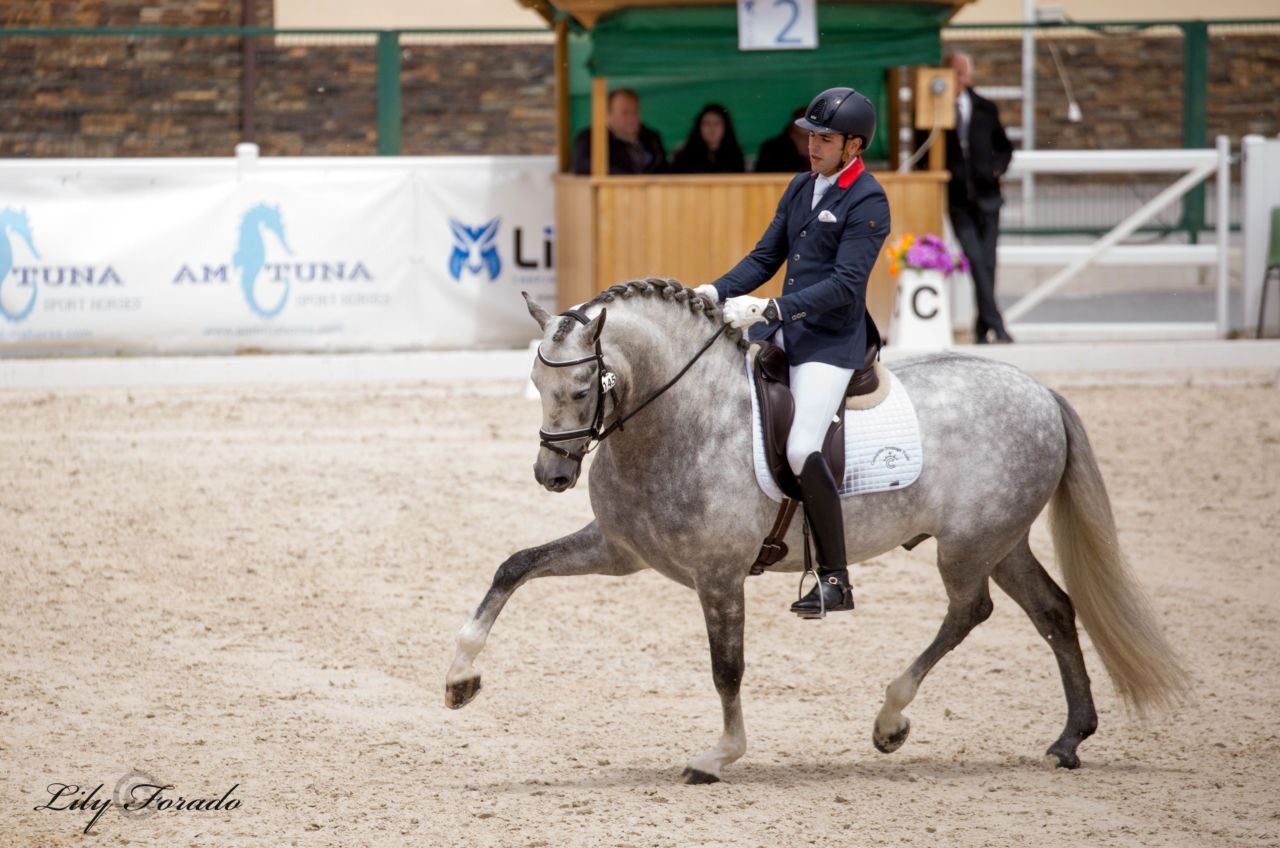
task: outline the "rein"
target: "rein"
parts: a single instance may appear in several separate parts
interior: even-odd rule
[[[610,394],[615,410],[619,403],[616,391],[617,377],[605,364],[599,336],[595,339],[593,354],[575,360],[559,361],[548,360],[543,354],[540,345],[537,351],[538,360],[549,367],[557,368],[595,362],[601,375],[597,384],[595,413],[590,427],[553,433],[540,429],[541,446],[580,465],[583,458],[615,431],[623,429],[623,425],[678,382],[724,332],[729,325],[722,324],[675,376],[627,414],[621,416],[602,430],[605,393]],[[570,309],[560,314],[573,318],[583,325],[589,324],[589,318],[578,309]],[[585,438],[584,443],[575,451],[566,450],[555,443]]]

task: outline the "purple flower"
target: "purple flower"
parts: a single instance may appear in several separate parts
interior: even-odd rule
[[[942,239],[933,234],[927,234],[912,243],[903,257],[904,264],[908,267],[923,270],[936,270],[948,275],[957,269],[968,271],[968,263],[962,252],[958,251],[953,253]]]

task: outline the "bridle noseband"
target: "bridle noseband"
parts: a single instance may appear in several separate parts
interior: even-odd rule
[[[616,390],[617,376],[605,364],[599,334],[594,341],[594,352],[587,356],[572,360],[558,361],[549,360],[543,355],[540,344],[537,351],[537,359],[548,367],[558,368],[596,362],[600,377],[596,384],[596,406],[592,423],[589,427],[552,433],[540,428],[540,446],[580,465],[584,457],[616,430],[621,430],[624,423],[673,386],[710,347],[729,325],[723,324],[702,346],[690,361],[669,381],[629,413],[619,417],[605,429],[600,429],[604,419],[604,399],[607,392],[616,410],[619,402]],[[560,314],[572,318],[585,326],[591,320],[579,309],[570,309]],[[582,445],[575,451],[566,450],[555,443],[585,438]]]

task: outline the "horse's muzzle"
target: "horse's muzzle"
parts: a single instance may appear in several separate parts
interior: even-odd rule
[[[559,456],[543,448],[539,453],[534,465],[534,475],[537,482],[551,492],[563,492],[573,487],[576,483],[581,470],[581,464]]]

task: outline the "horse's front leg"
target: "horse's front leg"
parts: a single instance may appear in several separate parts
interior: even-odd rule
[[[681,776],[681,782],[687,784],[705,784],[719,781],[722,767],[740,758],[746,752],[746,738],[740,698],[740,687],[744,670],[744,574],[738,574],[710,585],[698,584],[698,592],[708,632],[714,682],[722,703],[724,726],[722,736],[715,747],[690,762]]]
[[[446,677],[446,706],[456,709],[468,704],[481,691],[480,676],[474,667],[474,660],[483,648],[493,624],[513,592],[526,581],[535,577],[598,574],[621,576],[642,570],[646,564],[608,545],[596,521],[577,532],[543,545],[519,551],[507,559],[497,570],[487,593],[471,618],[460,631],[455,656]]]

